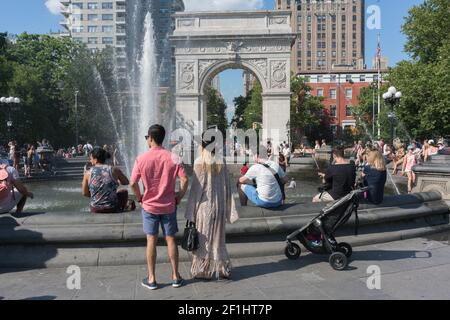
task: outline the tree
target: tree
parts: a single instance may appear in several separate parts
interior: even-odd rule
[[[405,46],[405,51],[411,53],[413,58],[423,63],[430,63],[439,60],[442,53],[439,49],[445,45],[449,40],[450,20],[448,16],[450,12],[450,2],[447,0],[426,0],[423,4],[413,7],[409,12],[409,16],[405,17],[405,22],[402,28],[403,33],[407,36],[407,42]]]
[[[225,135],[226,130],[228,127],[228,123],[226,113],[227,106],[223,98],[218,91],[213,88],[209,86],[206,89],[207,111],[207,123],[208,127],[211,126],[215,126]]]
[[[325,110],[323,103],[322,105],[323,98],[317,97],[311,95],[311,87],[308,86],[303,78],[295,76],[291,77],[291,129],[294,134],[293,139],[293,143],[300,143],[303,137],[307,135],[310,140],[321,139],[330,139],[331,135],[329,114]]]
[[[250,129],[254,128],[254,124],[257,124],[256,128],[259,128],[262,123],[262,87],[259,82],[255,82],[253,88],[249,94],[250,98],[250,101],[244,112],[244,125],[245,129]]]
[[[407,37],[407,42],[404,49],[411,54],[413,60],[400,62],[397,66],[389,71],[388,82],[402,92],[403,96],[400,103],[396,108],[395,112],[398,118],[397,134],[401,139],[426,138],[450,135],[450,91],[448,85],[450,81],[450,32],[450,19],[448,19],[450,4],[449,0],[426,0],[423,4],[413,7],[405,19],[405,23],[402,28]],[[368,89],[360,92],[358,112],[368,125],[368,118],[371,113],[368,109],[370,98]],[[389,137],[388,107],[383,104],[380,120],[382,129],[382,137]],[[387,83],[382,92],[386,92],[388,85]]]

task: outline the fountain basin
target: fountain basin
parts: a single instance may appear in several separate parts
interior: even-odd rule
[[[50,244],[116,243],[139,242],[146,241],[143,232],[140,212],[109,215],[75,215],[71,213],[55,213],[37,214],[19,217],[7,214],[0,217],[0,242],[5,245]],[[431,192],[404,196],[387,197],[385,203],[379,206],[367,205],[362,205],[359,211],[361,228],[370,227],[375,228],[388,225],[414,221],[419,221],[428,225],[449,225],[449,207],[441,198],[440,194]],[[301,203],[286,205],[276,210],[268,210],[250,206],[237,208],[241,218],[237,223],[227,226],[227,235],[229,239],[254,236],[273,235],[285,235],[303,226],[319,214],[324,204]],[[350,235],[353,231],[354,216],[342,231]],[[180,231],[177,237],[181,237],[185,222],[183,215],[179,214],[179,227]]]
[[[441,194],[444,200],[450,200],[450,155],[438,155],[432,157],[430,162],[425,163],[421,165],[415,166],[413,169],[417,177],[416,187],[412,190],[415,192],[428,192],[432,191],[437,192]]]

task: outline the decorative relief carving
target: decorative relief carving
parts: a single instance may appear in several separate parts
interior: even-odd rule
[[[179,80],[180,78],[180,89],[185,90],[190,90],[194,89],[194,81],[195,77],[194,72],[194,66],[195,66],[193,62],[190,62],[186,63],[180,63]]]
[[[273,61],[271,64],[271,88],[286,88],[287,82],[286,65],[287,65],[285,61]]]
[[[244,43],[241,41],[232,41],[227,43],[227,48],[229,52],[233,52],[234,53],[240,51],[240,49],[244,47]]]
[[[254,66],[255,66],[256,70],[257,68],[261,74],[266,78],[267,78],[267,60],[265,59],[251,59],[245,61]]]
[[[204,72],[215,63],[219,61],[220,60],[199,60],[199,73],[200,79],[202,77]]]
[[[181,27],[193,27],[195,24],[195,19],[179,19],[178,22],[178,26]]]
[[[271,25],[278,24],[276,25],[287,24],[288,22],[288,18],[286,17],[271,17],[269,20],[269,24]]]

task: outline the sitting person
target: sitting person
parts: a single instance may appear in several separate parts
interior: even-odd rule
[[[33,199],[33,193],[29,192],[19,179],[19,173],[14,167],[10,166],[8,160],[3,160],[5,161],[0,161],[0,214],[10,213],[9,212],[16,208],[16,213],[18,214],[22,213],[28,197]]]
[[[382,155],[379,151],[374,150],[369,152],[367,159],[367,164],[364,168],[363,172],[364,182],[364,186],[369,187],[367,195],[367,200],[371,203],[378,205],[382,203],[384,198],[384,192],[385,186],[387,179],[387,174],[385,162]]]
[[[285,199],[284,192],[284,186],[288,181],[286,174],[277,163],[274,162],[267,159],[267,154],[264,147],[261,146],[255,157],[256,164],[251,167],[245,175],[239,179],[238,187],[241,205],[246,207],[248,199],[258,207],[267,208],[273,208],[280,207]]]
[[[323,183],[330,187],[329,190],[317,195],[313,198],[313,202],[332,202],[348,195],[352,190],[355,184],[356,178],[356,168],[354,163],[351,163],[344,158],[344,150],[342,147],[334,148],[332,155],[335,163],[329,167],[326,173],[319,173],[319,176],[323,178]]]
[[[292,179],[288,187],[286,188],[289,189],[295,189],[297,188],[297,184],[294,177],[293,179],[292,177]]]
[[[128,190],[118,190],[118,185],[129,185],[129,181],[128,179],[119,168],[105,165],[107,158],[107,152],[103,149],[97,146],[90,154],[90,162],[93,167],[89,170],[85,169],[85,173],[82,185],[83,195],[90,198],[90,207],[92,213],[117,213],[135,209],[135,205],[134,201],[128,201]]]

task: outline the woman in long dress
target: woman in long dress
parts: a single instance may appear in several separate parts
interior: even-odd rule
[[[195,221],[199,236],[199,249],[193,252],[193,258],[191,270],[192,276],[197,279],[205,279],[222,278],[229,279],[231,275],[231,262],[226,248],[225,239],[225,227],[226,223],[233,223],[239,219],[235,206],[235,202],[231,190],[231,186],[229,174],[225,163],[223,157],[217,157],[212,153],[206,149],[204,145],[201,151],[201,157],[195,161],[193,180],[188,201],[187,210],[185,216],[188,221]]]

